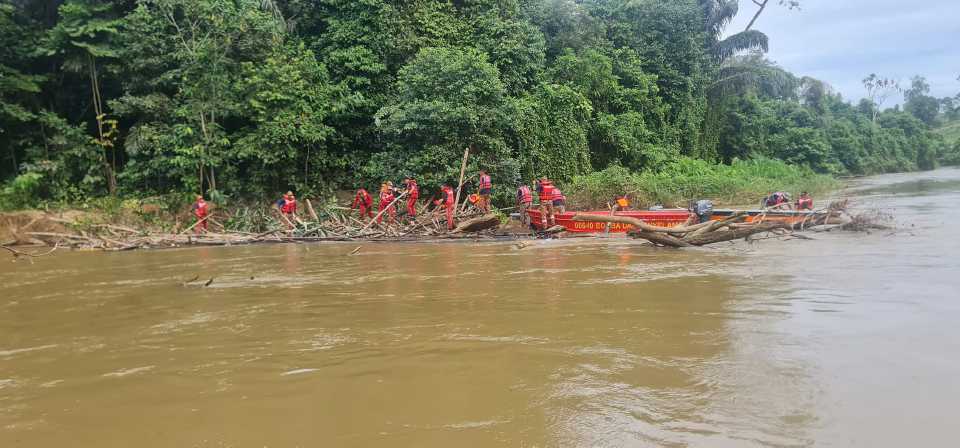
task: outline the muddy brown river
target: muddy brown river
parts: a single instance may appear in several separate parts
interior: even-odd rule
[[[510,243],[365,244],[357,255],[347,256],[358,244],[259,246],[115,253],[63,253],[29,262],[0,262],[0,447],[779,447],[812,446],[861,447],[954,446],[960,400],[960,253],[955,227],[960,220],[960,170],[945,169],[932,172],[881,176],[858,180],[849,193],[861,207],[880,207],[896,216],[903,231],[866,234],[817,234],[814,241],[763,241],[689,250],[655,249],[623,239],[542,240],[520,250]],[[209,287],[181,285],[198,275]]]

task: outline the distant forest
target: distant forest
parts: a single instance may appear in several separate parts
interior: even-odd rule
[[[470,170],[486,168],[499,186],[544,175],[563,181],[612,167],[651,173],[684,158],[725,164],[752,158],[777,159],[833,176],[930,169],[941,163],[960,163],[960,146],[932,129],[959,117],[960,98],[933,98],[923,76],[900,82],[864,71],[864,101],[848,103],[823,80],[792,74],[764,57],[768,44],[758,3],[717,0],[0,0],[0,180],[6,194],[65,201],[112,195],[131,197],[201,191],[220,198],[261,198],[289,189],[313,196],[413,174],[428,188],[457,177],[464,148],[471,147]],[[726,29],[738,13],[752,15],[748,29]],[[803,7],[802,2],[762,0],[765,9]],[[883,108],[902,96],[902,106]]]

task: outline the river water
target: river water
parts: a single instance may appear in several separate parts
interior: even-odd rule
[[[960,390],[960,248],[952,225],[960,220],[960,170],[926,172],[859,179],[849,193],[860,207],[880,207],[896,216],[902,231],[865,234],[817,234],[814,241],[761,241],[690,250],[655,249],[625,239],[540,241],[521,249],[511,243],[365,244],[357,255],[348,255],[358,244],[258,246],[96,254],[67,252],[29,262],[0,263],[0,447],[552,447],[949,446],[954,443]],[[210,287],[181,285],[196,275]]]

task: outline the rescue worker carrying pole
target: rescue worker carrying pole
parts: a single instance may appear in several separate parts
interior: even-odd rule
[[[385,208],[389,216],[388,224],[393,224],[396,216],[396,209],[393,203],[396,198],[392,182],[387,181],[387,182],[382,183],[379,198],[379,211],[382,213],[378,213],[377,224],[381,224],[383,216],[382,212]]]
[[[540,202],[541,222],[544,230],[545,230],[556,225],[554,213],[554,208],[553,204],[555,188],[550,180],[546,177],[542,177],[539,182],[538,187],[538,193]]]
[[[419,188],[416,181],[412,175],[409,175],[404,178],[405,188],[408,196],[407,203],[407,215],[410,220],[415,220],[417,213],[416,207],[419,196]]]
[[[363,188],[360,188],[356,193],[354,200],[351,206],[351,209],[359,209],[360,220],[363,221],[368,217],[372,219],[374,216],[372,211],[373,207],[373,199],[369,192]]]
[[[434,200],[434,205],[438,207],[443,207],[447,223],[448,230],[453,230],[455,226],[454,219],[454,211],[456,207],[456,199],[454,190],[449,183],[445,183],[441,188],[440,193],[440,199]]]
[[[191,210],[198,221],[194,225],[194,231],[197,235],[202,232],[206,233],[208,229],[208,206],[202,195],[196,195],[196,201],[192,206]]]
[[[518,209],[519,210],[521,223],[524,227],[528,227],[530,224],[530,219],[528,211],[532,207],[533,195],[529,186],[525,185],[519,185],[516,196]]]
[[[478,196],[479,194],[478,208],[485,213],[489,213],[490,209],[490,196],[492,188],[492,180],[485,170],[481,169],[479,172],[479,189]]]

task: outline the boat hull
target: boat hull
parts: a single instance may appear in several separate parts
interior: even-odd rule
[[[632,210],[615,212],[615,216],[623,216],[641,220],[649,224],[661,227],[673,227],[685,224],[692,213],[683,209],[667,209],[663,210]],[[576,233],[606,233],[608,224],[601,222],[592,222],[574,221],[573,217],[578,213],[605,216],[610,216],[610,211],[584,211],[582,212],[568,212],[561,214],[555,214],[556,224],[564,227],[567,232]],[[798,224],[804,221],[811,221],[819,212],[805,211],[770,211],[750,210],[745,222],[753,222],[762,218],[766,222],[784,222],[792,224]],[[531,225],[537,230],[545,230],[543,220],[539,209],[531,209],[526,211],[530,217]],[[626,233],[633,229],[633,225],[617,223],[609,223],[609,233]],[[721,220],[739,211],[726,209],[714,210],[712,220]]]

